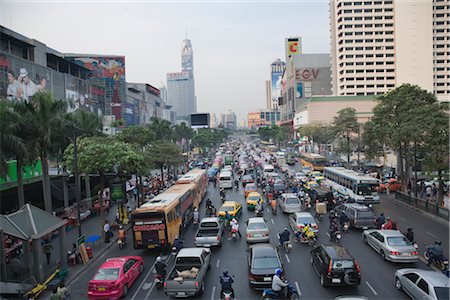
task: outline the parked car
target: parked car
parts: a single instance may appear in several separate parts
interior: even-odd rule
[[[107,259],[99,268],[93,278],[89,281],[88,288],[88,299],[118,299],[127,296],[129,290],[136,279],[143,271],[144,267],[143,257],[137,256],[120,256],[122,257],[111,258]]]
[[[296,194],[290,193],[284,193],[279,197],[278,202],[283,212],[288,213],[300,212],[302,210],[303,206],[301,201],[297,196]]]
[[[259,217],[255,217],[253,218],[249,218],[247,222],[246,237],[248,243],[263,242],[269,242],[269,228],[266,223],[265,224],[264,218]]]
[[[405,269],[400,269],[395,272],[395,285],[397,289],[402,290],[412,298],[410,299],[419,299],[448,300],[450,297],[450,287],[449,278],[443,274],[435,271],[410,268],[403,268]]]
[[[335,211],[337,212],[339,217],[342,213],[346,214],[350,221],[350,227],[366,229],[371,228],[375,228],[375,221],[376,219],[372,209],[364,205],[355,203],[345,203],[335,207]]]
[[[382,230],[372,229],[370,230],[365,230],[363,233],[363,239],[365,243],[372,247],[375,251],[379,253],[383,259],[394,262],[402,262],[409,263],[418,261],[418,251],[400,231],[396,230]]]
[[[311,263],[316,273],[320,278],[320,282],[322,286],[350,286],[355,287],[360,284],[361,280],[360,268],[355,260],[345,248],[335,245],[320,245],[311,250]]]
[[[203,218],[200,223],[194,239],[195,247],[207,247],[216,246],[221,247],[223,231],[223,227],[221,223],[219,218],[215,217],[208,218]]]
[[[298,212],[290,215],[289,216],[289,224],[291,228],[294,232],[297,231],[301,231],[305,226],[305,224],[310,224],[316,234],[317,232],[318,234],[319,228],[313,216],[308,212]]]
[[[275,270],[278,268],[283,269],[282,262],[276,246],[269,244],[258,244],[254,245],[251,245],[248,250],[248,271],[249,285],[255,289],[259,290],[271,287],[272,278],[275,274]]]

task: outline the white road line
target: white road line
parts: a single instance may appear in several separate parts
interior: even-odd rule
[[[220,259],[217,259],[216,266],[216,268],[219,268],[220,263]]]
[[[302,295],[298,282],[296,280],[295,285],[296,286],[299,296],[303,296]]]
[[[327,231],[326,235],[330,238],[330,235]]]
[[[401,217],[399,217],[400,220],[404,222],[407,222],[406,219],[405,219]]]
[[[155,286],[155,284],[152,284],[152,285],[146,295],[144,299],[149,299],[149,297]]]
[[[148,290],[153,284],[153,282],[149,282],[151,283],[145,283],[143,287],[141,288],[144,290]]]
[[[287,254],[286,252],[285,255],[285,256],[288,262],[289,264],[290,262],[290,260],[288,255]]]
[[[369,283],[367,280],[366,283],[368,286],[372,291],[374,295],[378,295],[378,294],[375,290]]]
[[[272,218],[271,220],[272,224],[274,224],[274,220]]]
[[[216,286],[213,286],[212,290],[211,299],[212,300],[214,300],[215,296]]]
[[[142,289],[148,278],[152,272],[156,264],[156,262],[155,262],[150,269],[146,275],[144,279],[139,286],[135,293],[131,299],[132,300],[136,299],[136,297],[140,291]],[[149,291],[150,293],[153,290],[154,286],[153,283]],[[166,262],[169,260],[172,255],[170,254],[167,258]]]
[[[269,208],[266,208],[267,212],[270,213],[270,212]]]
[[[427,234],[435,238],[439,238],[437,236],[429,232],[426,232]]]

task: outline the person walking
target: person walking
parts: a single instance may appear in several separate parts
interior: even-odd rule
[[[53,248],[50,239],[46,239],[45,241],[44,239],[43,249],[47,259],[47,263],[49,266],[50,262],[51,255]]]
[[[105,239],[105,243],[110,243],[110,239],[112,234],[110,225],[108,221],[109,220],[105,220],[105,224],[103,230],[104,228]]]

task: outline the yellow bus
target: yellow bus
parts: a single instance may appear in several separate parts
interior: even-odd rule
[[[147,248],[157,248],[170,247],[174,241],[175,237],[180,235],[182,229],[189,225],[192,221],[193,212],[195,199],[199,196],[194,184],[181,184],[174,185],[152,199],[144,203],[133,211],[131,215],[131,223],[133,235],[134,248],[138,249]]]
[[[300,156],[300,161],[303,167],[308,167],[313,171],[322,171],[327,165],[327,161],[326,157],[313,153],[302,153]]]
[[[196,197],[194,203],[194,207],[198,208],[204,197],[207,191],[208,182],[207,171],[204,169],[193,169],[188,172],[181,177],[176,181],[176,184],[194,184],[198,194],[199,194],[199,197]]]

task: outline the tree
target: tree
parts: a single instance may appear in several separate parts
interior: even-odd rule
[[[154,117],[153,118],[152,116],[150,125],[148,126],[151,131],[153,132],[155,140],[159,141],[163,140],[167,141],[171,141],[173,137],[173,133],[172,126],[170,122],[166,120]]]
[[[191,128],[187,126],[185,122],[180,123],[182,124],[177,124],[172,127],[174,140],[181,145],[183,150],[189,148],[187,147],[186,148],[182,145],[183,143],[183,139],[186,143],[186,147],[187,145],[188,147],[189,140],[193,138],[194,134],[194,130]]]
[[[149,127],[139,126],[133,126],[124,129],[119,133],[115,136],[116,139],[123,142],[135,145],[138,149],[143,150],[146,146],[150,145],[155,138],[155,134]]]
[[[168,167],[171,165],[177,165],[183,162],[183,157],[181,151],[179,147],[173,143],[165,141],[153,144],[150,147],[146,149],[145,154],[146,159],[154,166],[159,168],[161,171],[161,181],[163,181],[163,171],[165,166]]]
[[[378,124],[370,120],[364,124],[362,138],[363,149],[366,159],[373,159],[377,158],[381,156],[385,156],[384,146],[385,142],[381,133],[382,131]]]
[[[333,132],[332,131],[333,127],[327,125],[307,124],[309,125],[305,125],[301,126],[298,130],[298,133],[302,136],[306,136],[310,142],[316,143],[320,145],[325,144],[329,144],[333,142],[334,136]],[[314,152],[314,145],[312,145],[312,148]]]
[[[359,126],[356,115],[356,110],[353,108],[345,108],[337,112],[337,116],[334,117],[333,128],[335,134],[341,137],[346,139],[346,147],[348,167],[350,169],[351,164],[350,160],[351,150],[350,141],[353,134],[358,130]],[[345,144],[341,143],[339,144],[342,146]]]

